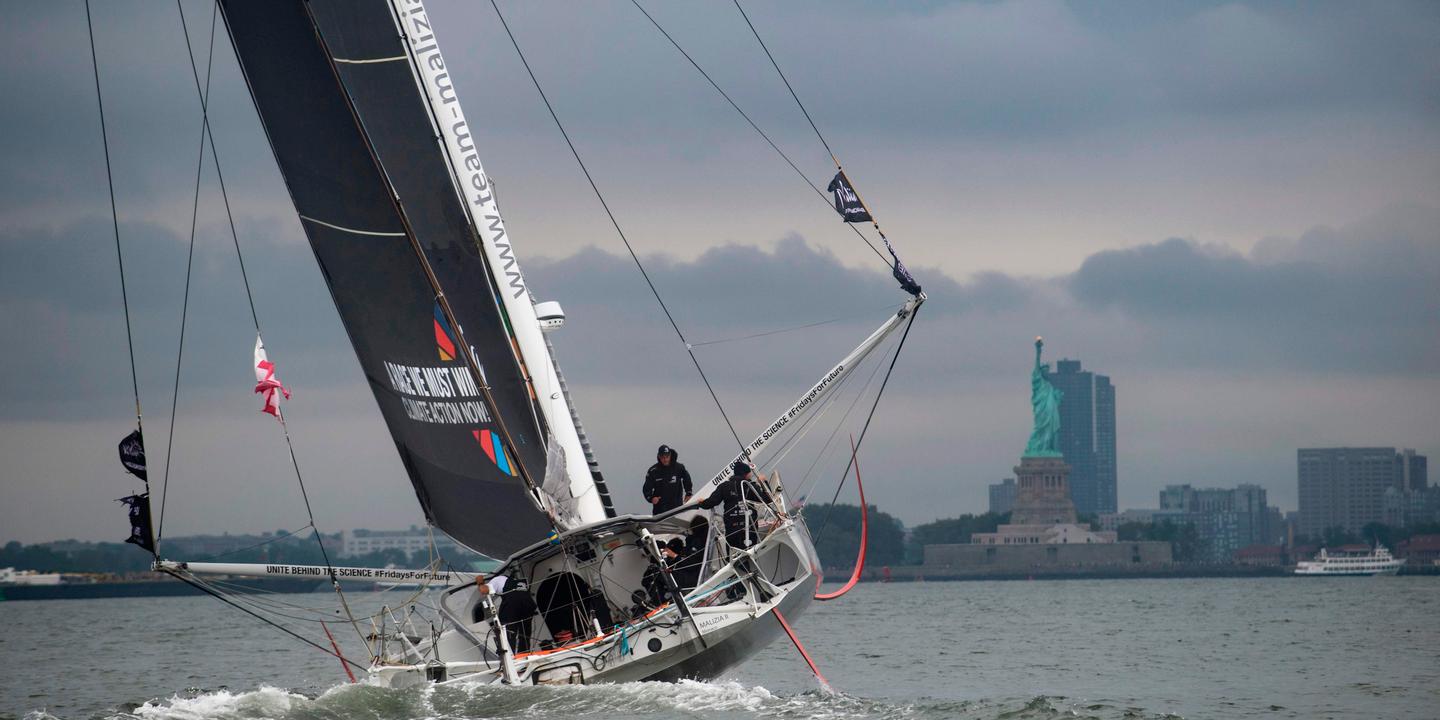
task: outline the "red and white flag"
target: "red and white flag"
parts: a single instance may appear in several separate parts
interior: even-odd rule
[[[282,394],[287,401],[291,396],[290,391],[284,387],[276,376],[274,364],[269,361],[258,333],[254,352],[255,372],[257,382],[254,392],[262,395],[265,403],[261,411],[281,419],[278,395]]]

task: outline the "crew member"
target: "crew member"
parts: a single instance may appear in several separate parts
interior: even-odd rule
[[[659,544],[660,558],[664,565],[652,558],[642,577],[642,584],[650,607],[658,607],[665,602],[668,596],[668,590],[664,578],[664,574],[668,568],[673,567],[678,555],[674,549],[666,544]]]
[[[699,504],[701,508],[710,509],[723,504],[723,518],[727,542],[733,549],[746,549],[756,541],[756,532],[750,502],[772,502],[767,490],[753,479],[750,464],[738,460],[732,467],[733,476],[717,487],[713,493]]]
[[[678,462],[678,453],[668,445],[661,445],[657,451],[657,462],[648,469],[642,490],[645,497],[652,506],[652,514],[660,514],[678,507],[689,500],[693,492],[692,479],[684,465]]]
[[[698,586],[701,578],[705,553],[709,535],[709,523],[702,514],[698,514],[692,521],[689,535],[683,542],[676,538],[671,541],[670,546],[679,555],[675,562],[673,576],[681,590],[687,592]]]
[[[531,645],[531,620],[537,613],[537,605],[523,578],[516,578],[512,583],[505,575],[497,575],[483,582],[476,578],[480,594],[499,598],[498,619],[505,629],[512,652],[517,653],[529,652]],[[477,605],[476,614],[480,614],[480,606]]]
[[[588,636],[592,618],[600,623],[603,632],[614,626],[612,615],[603,595],[595,590],[579,576],[566,570],[538,582],[536,596],[539,611],[556,643],[562,645],[573,639]]]

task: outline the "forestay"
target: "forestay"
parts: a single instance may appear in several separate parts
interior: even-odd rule
[[[531,486],[545,476],[547,433],[555,431],[562,445],[574,444],[574,466],[587,473],[567,410],[561,417],[535,396],[526,371],[554,374],[548,354],[524,356],[509,321],[539,332],[532,307],[527,318],[507,315],[494,270],[481,248],[470,213],[457,190],[452,162],[441,145],[413,64],[386,0],[259,3],[222,0],[222,8],[236,53],[295,206],[363,370],[429,520],[463,544],[490,556],[503,557],[550,532],[551,523]],[[585,501],[586,521],[603,517],[597,489],[583,477],[570,488]],[[497,214],[485,227],[504,231]]]

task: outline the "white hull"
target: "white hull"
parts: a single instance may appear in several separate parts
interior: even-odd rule
[[[1404,559],[1394,558],[1386,548],[1378,547],[1372,551],[1361,553],[1350,553],[1342,552],[1332,555],[1323,548],[1314,560],[1298,562],[1294,574],[1300,576],[1359,576],[1396,575],[1405,563]]]
[[[819,583],[818,560],[803,521],[785,518],[746,553],[733,555],[729,563],[714,562],[718,569],[685,597],[693,623],[672,603],[609,630],[560,647],[514,654],[511,664],[514,684],[582,684],[654,680],[705,679],[717,676],[765,647],[782,632],[775,610],[791,621],[806,610]],[[444,630],[436,641],[409,642],[397,636],[398,651],[392,645],[369,670],[371,681],[388,687],[426,683],[507,683],[496,636],[484,619]],[[469,620],[478,596],[470,586],[446,592],[454,606],[446,615],[451,619]],[[621,576],[626,573],[623,560],[609,568]],[[523,561],[533,550],[516,556],[507,567]],[[616,591],[627,592],[636,585],[622,582]],[[534,624],[543,632],[544,624],[535,619]]]

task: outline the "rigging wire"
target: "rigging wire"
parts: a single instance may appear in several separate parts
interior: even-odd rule
[[[845,411],[836,423],[820,450],[815,455],[795,489],[794,496],[798,498],[803,498],[808,494],[812,480],[817,480],[821,476],[815,473],[816,468],[824,457],[826,457],[839,432],[845,425],[855,408],[866,395],[883,365],[883,360],[875,363],[864,383],[856,392],[854,397],[847,406]],[[829,411],[836,403],[832,403],[824,408],[825,413]],[[847,380],[852,376],[848,376],[841,381]]]
[[[858,456],[858,450],[864,439],[889,380],[918,313],[918,305],[912,312],[889,365],[856,442],[850,459],[842,476],[822,521],[820,529],[814,535],[814,539],[817,543],[825,530],[839,494]]]
[[[497,0],[490,1],[532,82],[581,169],[593,191],[672,327],[681,341],[732,435],[743,454],[746,444],[740,438],[725,409],[686,338],[664,301],[612,211],[545,93],[499,8]]]
[[[137,427],[143,441],[143,424],[134,346],[131,317],[128,305],[128,292],[126,284],[122,250],[118,225],[118,211],[115,196],[112,166],[109,149],[97,55],[95,45],[90,1],[86,0],[85,4],[87,27],[102,135],[108,192],[111,211],[124,314],[129,362],[130,366]],[[147,497],[150,489],[148,479],[143,479]],[[152,554],[159,556],[153,549]]]
[[[177,353],[165,462],[162,481],[161,498],[155,541],[157,555],[162,541],[172,455],[179,398],[183,354],[188,315],[188,301],[190,293],[198,216],[198,207],[205,156],[207,117],[202,117],[202,125],[195,178],[195,187],[192,205],[192,219],[190,231]],[[206,79],[202,99],[202,108],[208,96],[213,68],[213,55],[215,28],[219,6],[212,6],[212,17]]]
[[[308,525],[283,535],[275,536],[254,544],[204,557],[196,559],[195,562],[212,562],[219,559],[232,556],[294,537],[313,527]]]
[[[856,460],[860,444],[862,444],[874,415],[914,321],[918,306],[912,313],[869,412],[844,473],[841,478],[819,530],[815,535],[817,543],[825,529],[835,502]],[[771,52],[738,0],[732,1],[814,132],[831,157],[838,171],[844,174],[841,164]],[[902,270],[898,257],[891,248],[890,253],[895,257],[894,272],[903,285],[908,277]],[[890,245],[877,220],[872,217],[871,221],[876,231],[885,242],[888,250]],[[911,294],[919,294],[917,285]]]
[[[198,69],[181,0],[176,1],[189,60],[202,114],[202,126],[205,136],[209,138],[212,155],[241,272],[251,313],[258,339],[261,334],[253,297],[246,273],[230,206],[224,184],[213,134],[208,122],[208,103],[206,90],[202,89],[198,73]],[[313,512],[283,411],[277,413],[300,491],[314,537],[323,557],[332,585],[343,608],[357,634],[364,637],[351,611],[324,543],[322,534],[316,525]],[[213,58],[214,28],[215,24],[212,16],[211,52]]]
[[[858,313],[847,316],[835,317],[830,319],[789,327],[741,336],[691,343],[687,345],[692,348],[735,342],[787,333],[821,326],[860,317],[863,313]],[[898,309],[899,305],[893,303],[882,309],[891,310]]]
[[[797,165],[771,138],[731,97],[658,22],[637,0],[631,2],[646,18],[705,79],[726,101],[760,136],[820,198],[828,210],[833,208],[830,198]],[[846,224],[882,261],[888,267],[890,263],[879,249],[853,224]],[[815,124],[811,121],[812,129]]]
[[[235,602],[229,597],[183,574],[168,570],[162,570],[173,577],[233,607],[238,610],[259,620],[328,655],[336,657],[345,663],[363,671],[367,669],[366,668],[319,644],[300,635],[295,631]]]
[[[761,37],[741,5],[738,0],[733,0],[734,4],[764,52],[770,61],[817,136],[820,141],[839,169],[839,162],[808,111],[800,100],[797,94]]]

